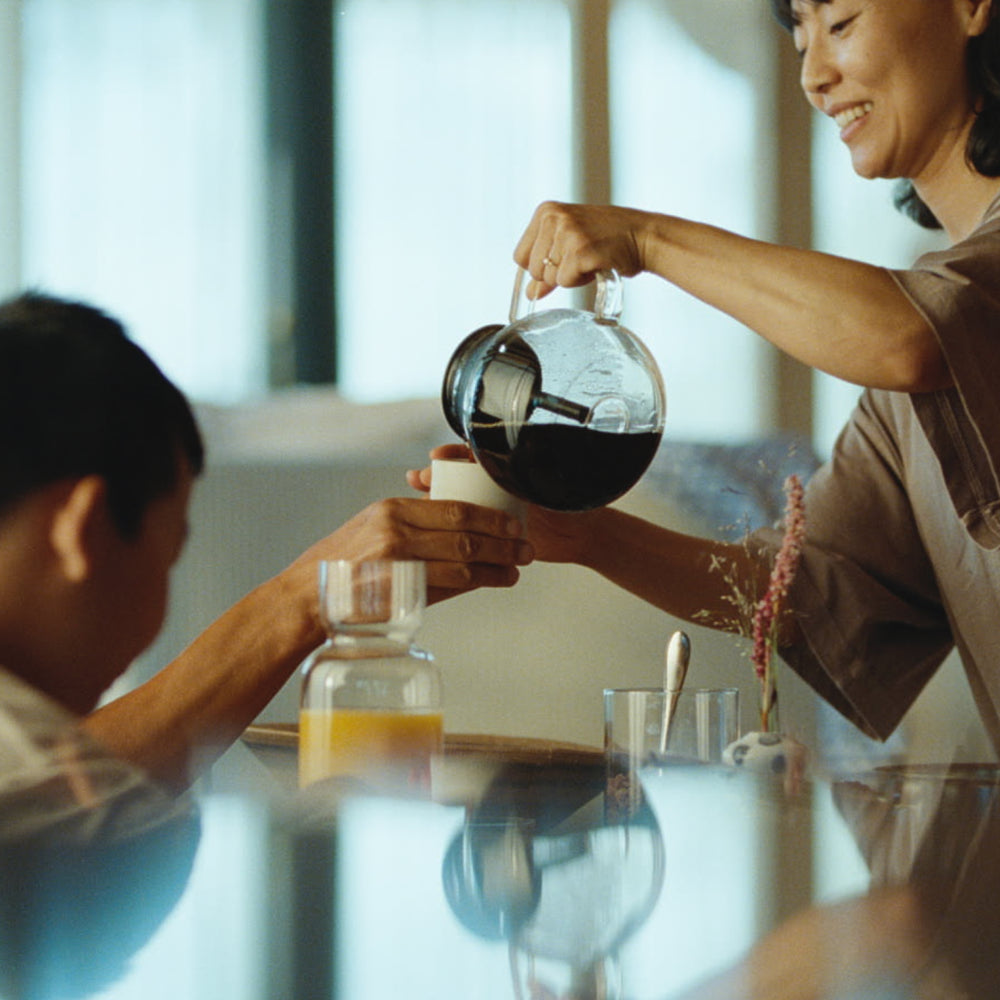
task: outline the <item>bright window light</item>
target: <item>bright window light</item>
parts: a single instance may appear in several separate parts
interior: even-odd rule
[[[506,322],[514,276],[513,250],[537,203],[547,198],[572,198],[570,23],[568,5],[559,0],[347,0],[337,20],[337,136],[338,327],[341,389],[353,398],[368,400],[437,395],[449,356],[465,334],[487,323]]]
[[[260,12],[257,0],[32,0],[23,6],[23,284],[98,304],[125,321],[131,333],[189,394],[223,402],[263,386],[266,370],[261,269],[261,61]]]
[[[817,115],[814,119],[813,150],[814,246],[819,250],[887,267],[908,267],[923,251],[943,246],[944,236],[923,229],[895,209],[892,202],[893,181],[860,179],[852,170],[849,157],[830,121]],[[814,375],[814,444],[818,454],[824,456],[829,454],[861,391],[857,386],[821,373]]]
[[[745,48],[754,49],[755,33],[772,27],[744,9],[758,6],[718,0],[712,2],[623,0],[614,6],[611,42],[614,201],[618,204],[683,216],[754,236],[758,176],[755,165],[759,120],[753,78],[741,71]],[[667,432],[670,436],[719,439],[748,438],[762,430],[761,378],[755,374],[759,369],[760,343],[740,325],[656,277],[643,275],[626,288],[623,322],[647,343],[662,368],[667,394]],[[721,37],[713,26],[716,20],[726,25]]]

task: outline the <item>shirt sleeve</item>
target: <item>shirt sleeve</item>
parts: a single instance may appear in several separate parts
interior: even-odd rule
[[[0,669],[0,847],[33,838],[46,838],[66,844],[124,841],[195,811],[191,794],[174,797],[137,767],[111,755],[82,729],[70,713],[18,679]]]
[[[781,650],[782,659],[832,705],[868,735],[882,740],[889,736],[952,647],[951,633],[932,569],[921,541],[901,479],[899,451],[886,423],[892,418],[884,394],[864,393],[830,460],[809,482],[805,504],[807,529],[802,561],[788,596],[804,641]],[[769,529],[755,533],[754,540],[768,552],[776,551],[781,533]]]
[[[900,287],[934,330],[952,374],[954,389],[911,397],[920,424],[940,461],[952,501],[968,532],[979,545],[991,549],[1000,548],[1000,393],[996,392],[1000,381],[1000,218],[991,219],[966,240],[948,249],[923,255],[911,269],[891,272]]]

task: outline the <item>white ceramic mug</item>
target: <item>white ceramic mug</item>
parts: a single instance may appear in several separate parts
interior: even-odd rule
[[[476,461],[435,459],[431,463],[431,480],[430,499],[435,500],[453,499],[489,507],[503,511],[523,521],[525,510],[524,502],[501,488]]]

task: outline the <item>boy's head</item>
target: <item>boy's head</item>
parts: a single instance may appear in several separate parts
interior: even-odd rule
[[[169,574],[185,540],[190,485],[204,464],[202,440],[188,402],[114,319],[91,307],[32,293],[0,305],[0,664],[78,712],[88,711],[105,689],[156,636],[166,611]]]
[[[116,320],[89,306],[37,294],[27,294],[0,305],[0,513],[32,491],[53,482],[96,474],[105,479],[112,518],[124,538],[135,537],[149,502],[172,491],[178,481],[180,458],[196,476],[204,463],[203,446],[192,411],[182,394],[128,336]]]

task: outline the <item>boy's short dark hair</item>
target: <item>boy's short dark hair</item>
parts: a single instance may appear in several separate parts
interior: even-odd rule
[[[0,305],[0,512],[48,483],[95,474],[106,479],[110,512],[123,538],[134,538],[150,501],[167,494],[177,485],[182,458],[196,476],[203,470],[205,448],[188,401],[139,346],[129,339],[121,323],[94,307],[37,293],[27,293]]]

